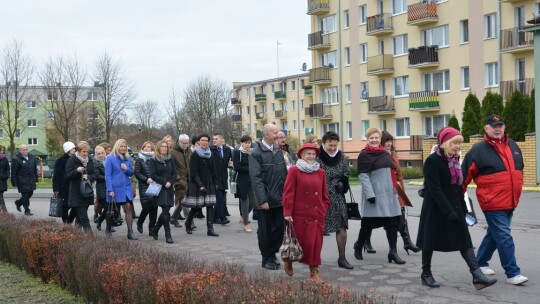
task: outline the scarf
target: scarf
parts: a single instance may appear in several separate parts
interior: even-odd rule
[[[171,156],[169,155],[163,155],[161,156],[155,155],[155,159],[159,162],[163,164],[165,164],[165,162],[171,159]]]
[[[327,165],[332,167],[338,165],[342,160],[342,152],[338,149],[334,155],[329,155],[322,144],[320,148],[320,153],[319,157],[320,161]]]
[[[451,184],[453,184],[462,185],[463,181],[463,176],[460,164],[459,157],[460,156],[446,156],[443,150],[439,149],[436,153],[441,157],[447,162],[451,177]]]
[[[207,149],[203,149],[199,146],[196,146],[194,151],[202,158],[207,158],[207,159],[211,157],[211,152],[209,147],[205,148]]]
[[[138,156],[140,158],[144,161],[146,161],[154,157],[154,152],[150,151],[151,152],[141,151],[143,150],[139,151]]]
[[[5,154],[0,154],[0,160],[2,160],[6,158]]]
[[[96,157],[95,159],[94,157],[95,167],[99,167],[104,165],[104,160],[100,160],[100,159]]]
[[[302,159],[298,159],[297,163],[296,161],[296,166],[301,172],[308,173],[312,173],[318,171],[320,167],[320,165],[317,161],[312,164],[307,163],[306,161]]]
[[[253,149],[251,147],[249,150],[245,150],[242,145],[240,145],[239,150],[240,151],[245,154],[246,154],[250,155]]]
[[[76,153],[75,151],[75,156],[82,162],[84,167],[87,167],[88,161],[88,159],[89,161],[88,156],[86,158],[82,158],[77,151]]]

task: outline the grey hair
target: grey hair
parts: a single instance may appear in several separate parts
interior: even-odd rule
[[[186,134],[181,134],[178,139],[181,140],[185,140],[189,141],[190,139],[190,137]]]
[[[273,124],[268,123],[263,126],[263,134],[266,135],[270,133],[270,129],[271,130],[275,127],[277,127]]]

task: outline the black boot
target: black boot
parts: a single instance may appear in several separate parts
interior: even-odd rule
[[[188,234],[192,234],[193,231],[192,226],[195,215],[198,211],[196,209],[192,208],[191,208],[188,214],[187,218],[185,222],[186,233]]]
[[[376,253],[376,251],[372,246],[370,240],[368,240],[370,239],[366,240],[363,247],[365,252],[372,254]]]
[[[171,234],[170,218],[170,214],[166,214],[165,221],[164,219],[163,225],[165,232],[166,243],[172,244],[173,242],[173,240]]]
[[[421,280],[423,285],[426,285],[433,288],[437,288],[441,286],[440,285],[434,278],[431,272],[431,262],[433,251],[425,251],[425,249],[422,253],[422,269]]]
[[[388,256],[388,262],[391,263],[392,261],[396,263],[397,264],[405,264],[406,262],[400,258],[397,252],[396,248],[391,248],[389,253]]]
[[[356,241],[353,248],[354,248],[354,254],[355,258],[359,260],[363,260],[362,252],[362,248],[365,246],[359,244],[359,241]]]
[[[134,236],[133,231],[132,229],[128,229],[127,238],[130,240],[138,240],[138,238]]]
[[[478,265],[473,249],[469,248],[460,252],[463,258],[466,262],[472,275],[473,279],[473,283],[474,287],[478,290],[488,287],[496,283],[497,281],[496,279],[492,279],[483,274],[481,270]]]
[[[416,253],[422,250],[414,244],[411,239],[410,236],[408,229],[408,224],[405,215],[405,208],[403,207],[402,206],[401,211],[402,213],[400,225],[398,226],[399,230],[399,232],[403,240],[404,244],[404,248],[408,255],[409,255],[409,250],[414,251],[412,252]]]
[[[215,232],[213,226],[214,210],[215,212],[214,207],[208,207],[206,208],[207,212],[206,216],[207,218],[207,235],[210,236],[218,237],[220,235],[216,233]]]
[[[105,233],[107,237],[112,237],[112,230],[111,232],[112,226],[112,220],[110,216],[106,216],[106,229]],[[99,223],[98,225],[100,225]]]
[[[160,216],[159,216],[155,226],[153,227],[151,231],[152,236],[156,241],[158,238],[158,233],[165,220],[164,217],[163,213],[161,213]]]

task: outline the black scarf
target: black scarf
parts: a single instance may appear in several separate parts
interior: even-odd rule
[[[358,157],[357,163],[358,173],[368,173],[375,170],[383,168],[394,168],[395,166],[390,155],[383,147],[375,148],[370,147],[366,146],[361,152]]]
[[[322,145],[320,147],[320,153],[319,157],[322,163],[323,163],[331,167],[338,165],[343,159],[342,152],[340,149],[335,156],[331,157],[324,149]]]

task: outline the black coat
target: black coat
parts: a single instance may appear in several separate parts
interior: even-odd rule
[[[211,157],[216,174],[215,185],[218,190],[228,190],[228,179],[229,175],[228,170],[229,166],[227,165],[232,158],[232,153],[229,147],[224,145],[222,146],[223,150],[223,158],[222,158],[216,146],[212,146],[210,147],[212,155]]]
[[[173,159],[171,158],[163,162],[161,162],[154,158],[153,158],[148,161],[149,163],[150,177],[157,183],[162,185],[162,188],[159,194],[156,198],[156,204],[160,206],[168,204],[170,206],[174,206],[174,186],[176,179],[176,166]],[[171,185],[171,187],[165,189],[165,185],[168,181]]]
[[[146,207],[153,204],[155,200],[155,198],[146,194],[146,190],[148,189],[148,185],[147,181],[151,176],[149,164],[149,160],[145,160],[139,157],[137,157],[135,161],[135,165],[134,174],[138,181],[139,189],[139,198],[143,207]]]
[[[188,196],[192,197],[196,197],[205,196],[200,193],[199,189],[204,186],[207,190],[205,195],[211,194],[215,195],[215,187],[216,173],[214,168],[212,158],[203,158],[194,152],[190,159],[190,180],[188,184]]]
[[[98,200],[102,200],[106,199],[107,194],[106,190],[105,175],[105,170],[104,163],[103,161],[99,161],[94,158],[93,165],[94,163],[95,179],[96,182],[95,187],[96,197]]]
[[[239,150],[233,150],[233,158],[235,174],[233,177],[233,181],[235,180],[237,184],[237,192],[235,196],[239,198],[244,200],[244,199],[248,198],[248,195],[251,190],[251,182],[249,174],[249,154],[244,153]]]
[[[7,185],[7,181],[10,177],[10,171],[9,162],[5,156],[4,154],[4,159],[3,157],[0,161],[0,192],[4,192],[8,190]]]
[[[68,159],[66,166],[66,177],[69,182],[69,194],[68,207],[87,207],[93,203],[94,197],[86,198],[81,197],[80,187],[83,173],[76,172],[78,167],[84,167],[82,162],[75,154]],[[88,179],[92,182],[95,181],[95,172],[94,167],[93,160],[90,158],[86,167],[86,174],[88,175]]]
[[[36,183],[38,178],[37,169],[37,164],[35,159],[33,155],[28,154],[28,160],[26,160],[19,151],[12,160],[11,169],[11,181],[13,186],[18,188],[19,193],[28,192],[33,192],[36,188]]]
[[[283,190],[287,174],[287,169],[285,164],[284,155],[281,149],[275,143],[273,146],[273,150],[271,151],[260,141],[258,141],[253,149],[249,159],[249,170],[252,188],[254,192],[257,201],[257,205],[261,205],[266,202],[269,203],[269,208],[282,207],[282,198]]]
[[[53,192],[58,192],[60,197],[66,202],[68,201],[69,197],[69,182],[66,178],[66,174],[65,173],[67,160],[71,157],[66,153],[56,160],[54,168],[53,179]]]
[[[450,183],[451,177],[447,161],[436,153],[432,153],[426,160],[424,166],[424,199],[421,212],[417,241],[417,246],[425,250],[429,250],[446,252],[464,250],[472,247],[472,242],[467,225],[465,221],[465,204],[463,191],[459,185]],[[452,214],[456,214],[457,218],[456,222],[450,221],[448,217]]]

